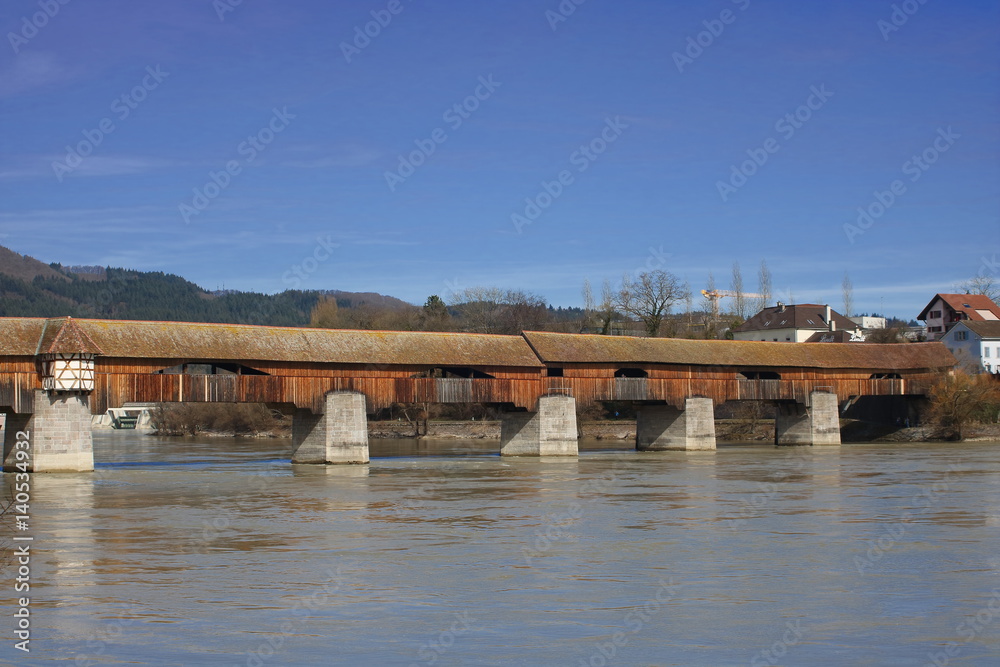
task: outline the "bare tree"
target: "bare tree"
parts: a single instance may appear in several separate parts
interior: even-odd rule
[[[969,374],[958,370],[954,375],[945,377],[931,388],[929,393],[931,418],[945,430],[948,439],[963,440],[963,428],[970,422],[993,420],[1000,405],[1000,389],[994,379],[987,374]]]
[[[692,324],[693,298],[691,285],[688,280],[685,280],[682,290],[684,295],[684,299],[686,320],[686,325],[687,333],[685,337],[689,337]]]
[[[634,278],[628,275],[623,277],[621,288],[616,296],[615,305],[622,311],[638,318],[644,323],[647,336],[652,337],[657,336],[664,318],[669,312],[673,304],[685,296],[676,276],[661,270],[641,273]]]
[[[501,316],[503,293],[501,289],[494,287],[473,286],[464,289],[454,294],[451,304],[458,313],[464,330],[480,333],[501,333]]]
[[[585,279],[582,292],[584,307],[583,321],[581,323],[581,332],[590,328],[591,324],[595,317],[595,303],[591,285],[589,279]]]
[[[549,321],[550,317],[547,303],[543,297],[521,290],[506,290],[503,297],[502,328],[500,333],[513,334],[519,334],[523,331],[537,331],[545,329]]]
[[[541,297],[519,290],[505,290],[495,287],[469,287],[456,294],[453,300],[453,306],[458,312],[465,330],[479,333],[502,334],[517,334],[522,331],[544,329],[548,319],[547,303]]]
[[[703,289],[703,295],[705,295],[706,309],[709,313],[714,312],[716,307],[712,298],[706,295],[711,294],[716,292],[716,285],[713,273],[710,272],[708,278],[705,291]]]
[[[748,315],[747,301],[745,294],[741,269],[738,261],[733,263],[731,285],[730,291],[733,293],[733,313],[742,320],[746,319]]]
[[[322,295],[319,299],[310,314],[310,327],[331,329],[340,327],[340,318],[338,310],[338,305],[335,297],[330,295]]]
[[[602,297],[601,302],[598,307],[598,313],[602,335],[610,335],[612,332],[612,325],[617,314],[615,307],[615,295],[610,280],[605,279],[602,285]]]
[[[964,293],[978,295],[984,295],[996,302],[1000,301],[1000,287],[993,275],[989,274],[983,269],[980,272],[968,280],[958,284],[956,287]]]
[[[845,271],[842,283],[843,305],[844,310],[843,315],[846,317],[851,317],[853,313],[853,285],[848,273]]]
[[[760,267],[758,271],[758,293],[759,295],[757,303],[756,312],[759,312],[770,305],[772,298],[772,279],[770,271],[765,260],[761,260]]]

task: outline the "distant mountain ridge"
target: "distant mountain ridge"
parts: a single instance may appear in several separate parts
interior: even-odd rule
[[[0,245],[0,316],[45,317],[71,316],[85,318],[130,319],[207,322],[283,326],[309,326],[311,310],[323,295],[334,296],[339,307],[347,309],[365,306],[393,309],[413,309],[413,305],[394,297],[373,293],[356,293],[337,290],[319,291],[291,290],[272,295],[228,290],[212,293],[181,277],[160,272],[146,272],[110,267],[49,265]]]

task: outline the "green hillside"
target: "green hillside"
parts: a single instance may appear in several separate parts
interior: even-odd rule
[[[273,295],[243,292],[210,293],[193,283],[175,275],[158,272],[146,272],[123,269],[86,267],[87,273],[79,273],[57,264],[48,265],[0,246],[0,316],[15,316],[101,318],[208,322],[286,326],[308,326],[310,313],[323,292],[288,291]],[[375,294],[332,293],[341,307],[348,308],[366,303],[376,303],[382,307],[413,307],[400,300]]]

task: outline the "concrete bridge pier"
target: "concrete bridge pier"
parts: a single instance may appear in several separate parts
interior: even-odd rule
[[[670,405],[643,405],[637,413],[636,438],[636,449],[640,451],[684,450],[716,450],[716,441],[713,402],[712,398],[690,397],[685,400],[684,410],[680,410]]]
[[[539,397],[538,412],[510,412],[502,414],[501,429],[501,456],[578,456],[578,436],[575,397],[564,395],[550,395]]]
[[[838,399],[835,393],[812,391],[809,397],[810,403],[808,407],[798,403],[778,403],[775,421],[775,444],[779,446],[792,446],[811,445],[824,446],[841,444]]]
[[[297,409],[293,415],[292,432],[293,448],[292,463],[301,464],[365,464],[369,462],[369,451],[365,394],[353,392],[331,392],[325,395],[325,411],[318,415],[307,409]]]
[[[94,470],[93,443],[91,432],[91,418],[88,393],[72,391],[62,392],[34,390],[34,413],[7,413],[4,433],[4,471],[20,472],[17,451],[27,451],[28,472],[85,472]],[[27,446],[17,444],[26,442]]]

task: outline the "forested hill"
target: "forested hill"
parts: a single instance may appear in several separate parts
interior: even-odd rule
[[[324,292],[288,291],[274,295],[240,292],[210,293],[191,282],[172,274],[94,267],[64,267],[58,264],[48,265],[0,246],[0,316],[17,316],[98,318],[209,322],[287,326],[307,326],[310,322],[310,314]],[[400,300],[375,294],[365,295],[343,292],[332,292],[338,304],[348,308],[364,303],[377,303],[384,308],[390,301],[402,307],[413,307]]]

